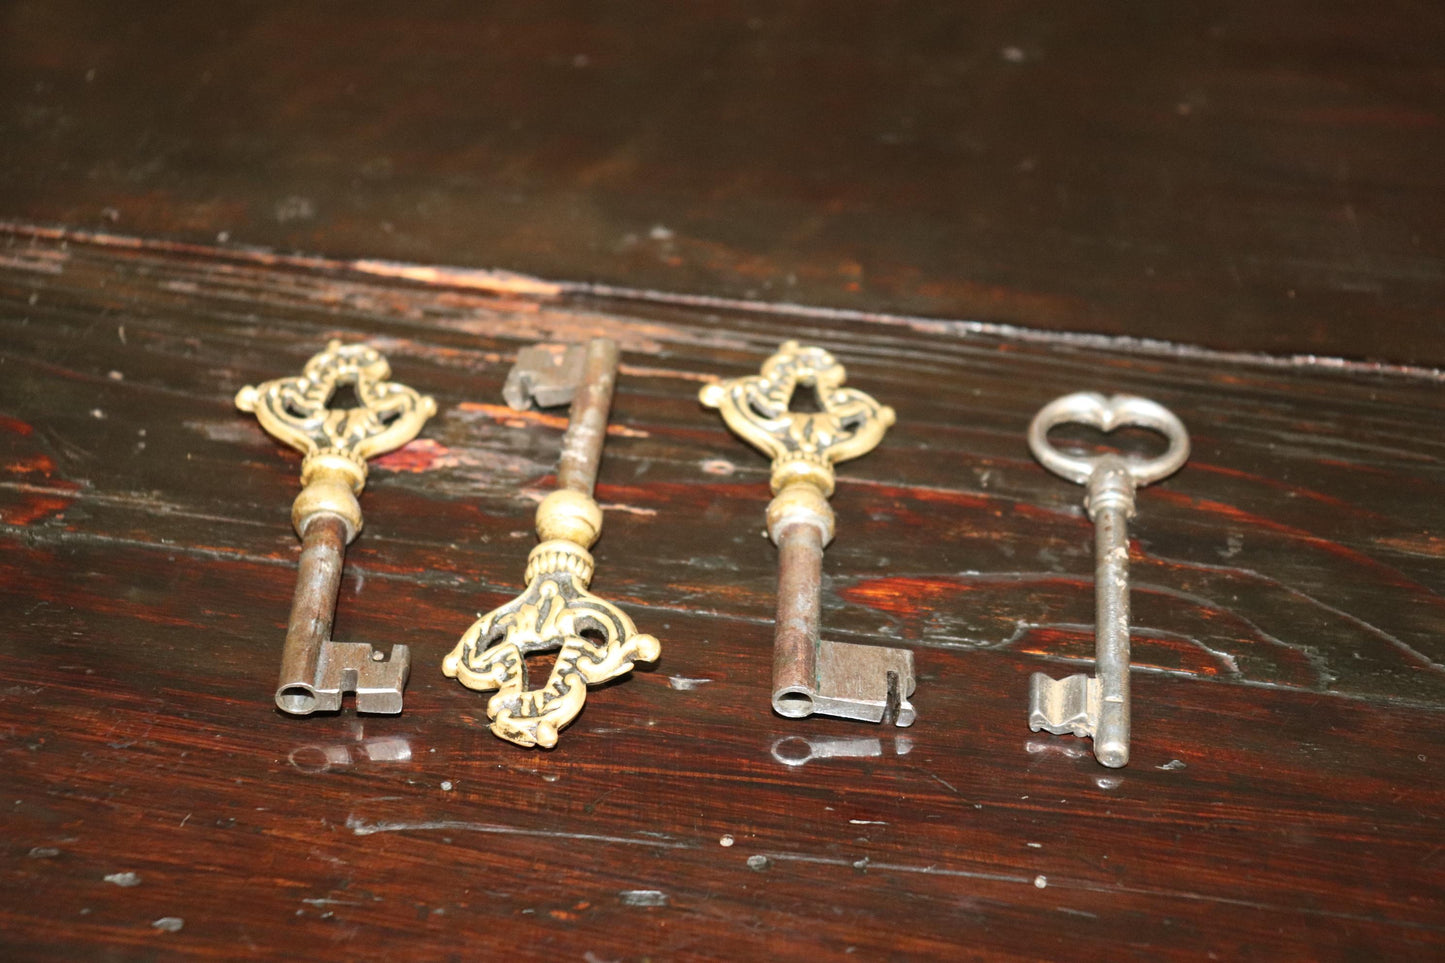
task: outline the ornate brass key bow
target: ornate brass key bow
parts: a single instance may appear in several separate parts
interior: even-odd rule
[[[239,409],[255,414],[264,430],[303,453],[302,491],[293,504],[292,521],[303,547],[275,702],[282,711],[298,715],[341,708],[343,693],[355,692],[357,712],[400,713],[410,657],[406,645],[394,645],[389,662],[368,644],[335,642],[330,637],[346,546],[363,527],[358,497],[367,477],[367,459],[402,446],[414,438],[436,409],[433,399],[403,385],[387,381],[391,371],[385,358],[372,347],[333,342],[306,363],[302,376],[278,379],[240,389],[234,401]],[[351,385],[361,406],[341,409],[327,407],[338,386]]]
[[[574,346],[561,353],[539,346],[522,350],[503,390],[511,407],[525,410],[533,400],[546,406],[572,402],[558,473],[558,488],[544,499],[536,511],[536,529],[541,542],[529,553],[523,593],[474,622],[443,662],[443,672],[480,691],[499,690],[487,703],[493,734],[523,747],[554,747],[560,730],[582,712],[588,687],[630,672],[636,662],[654,662],[660,655],[660,643],[653,636],[640,633],[625,612],[587,590],[595,568],[588,549],[599,538],[603,514],[593,497],[618,365],[618,345],[609,339],[593,339],[586,347]],[[556,649],[558,654],[546,684],[529,690],[525,656]]]
[[[774,652],[772,708],[784,717],[799,718],[816,713],[874,722],[891,719],[899,726],[910,726],[917,715],[908,700],[915,688],[912,654],[909,650],[828,641],[820,639],[820,587],[823,550],[835,535],[835,516],[827,501],[836,487],[833,464],[871,452],[894,422],[895,412],[859,390],[843,387],[846,371],[826,350],[789,341],[764,363],[760,374],[705,386],[699,394],[702,404],[719,410],[730,429],[773,459],[771,481],[774,497],[767,510],[768,534],[779,549],[779,583]],[[791,396],[799,389],[813,391],[820,411],[790,412]]]

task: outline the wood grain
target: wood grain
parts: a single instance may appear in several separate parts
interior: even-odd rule
[[[1163,9],[1151,4],[885,3],[849,6],[806,0],[774,8],[733,0],[686,3],[347,4],[346,9],[268,2],[179,9],[57,0],[0,7],[0,217],[184,241],[522,271],[559,281],[1164,338],[1227,349],[1324,354],[1445,365],[1445,167],[1444,12],[1412,0],[1260,2],[1224,0]]]
[[[133,249],[10,233],[0,255],[0,584],[8,630],[0,636],[0,785],[9,820],[0,852],[0,941],[10,959],[330,958],[831,959],[1432,958],[1445,946],[1445,831],[1439,811],[1445,694],[1442,380],[1385,369],[1109,350],[1068,338],[1002,338],[962,326],[833,320],[567,295],[547,298],[374,277],[327,263],[261,263],[217,253]],[[594,586],[664,642],[659,666],[598,689],[555,752],[520,751],[487,733],[483,698],[441,677],[438,663],[470,621],[518,590],[537,500],[551,487],[562,412],[516,414],[499,404],[507,364],[521,345],[600,333],[619,339],[624,361],[597,495],[608,511]],[[707,378],[748,373],[788,335],[829,345],[857,384],[899,411],[880,449],[840,471],[838,538],[825,557],[824,624],[829,638],[910,645],[918,653],[920,722],[910,730],[774,717],[768,707],[774,551],[761,535],[768,466],[695,401]],[[412,647],[415,669],[400,718],[282,717],[270,704],[298,548],[287,519],[299,463],[230,403],[238,386],[294,371],[330,337],[371,341],[388,354],[397,378],[436,397],[441,410],[419,441],[377,463],[362,500],[368,527],[348,552],[336,637]],[[1092,548],[1078,488],[1048,474],[1028,457],[1023,429],[1045,400],[1076,388],[1139,392],[1170,406],[1192,430],[1196,454],[1180,474],[1141,493],[1131,546],[1136,629],[1134,761],[1118,773],[1097,766],[1083,741],[1027,731],[1027,675],[1089,664]]]

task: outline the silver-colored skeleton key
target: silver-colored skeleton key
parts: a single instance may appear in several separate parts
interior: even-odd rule
[[[1086,488],[1085,508],[1095,525],[1096,676],[1077,674],[1057,681],[1042,673],[1033,673],[1030,686],[1030,730],[1093,737],[1095,756],[1102,765],[1118,769],[1129,760],[1131,715],[1129,679],[1130,654],[1127,522],[1135,512],[1135,489],[1170,476],[1184,464],[1190,453],[1189,435],[1179,419],[1159,404],[1139,397],[1119,395],[1108,398],[1096,393],[1077,393],[1058,398],[1039,411],[1029,427],[1028,440],[1033,454],[1047,469]],[[1153,430],[1168,439],[1168,449],[1150,460],[1112,454],[1086,456],[1065,454],[1046,437],[1053,427],[1070,423],[1089,425],[1106,433],[1129,425]]]

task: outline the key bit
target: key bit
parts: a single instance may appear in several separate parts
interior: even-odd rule
[[[1097,678],[1079,674],[1056,680],[1039,671],[1030,676],[1030,727],[1032,731],[1046,730],[1056,734],[1072,733],[1077,736],[1092,736],[1100,711],[1100,686]]]
[[[1174,474],[1188,459],[1190,447],[1187,431],[1177,417],[1157,403],[1139,397],[1119,395],[1108,398],[1095,393],[1077,393],[1056,399],[1035,415],[1027,436],[1034,456],[1051,471],[1086,487],[1085,506],[1095,526],[1096,662],[1097,678],[1080,673],[1057,681],[1042,672],[1031,675],[1029,720],[1031,730],[1092,737],[1096,759],[1103,765],[1117,769],[1128,763],[1131,733],[1128,550],[1127,522],[1135,513],[1135,490]],[[1046,437],[1053,427],[1076,422],[1107,432],[1130,425],[1157,431],[1168,440],[1164,454],[1148,460],[1116,455],[1069,455],[1055,447]]]
[[[587,590],[595,568],[589,549],[600,535],[603,513],[593,498],[618,366],[618,347],[608,338],[559,351],[540,346],[523,349],[506,383],[503,396],[513,408],[525,409],[532,400],[543,406],[572,402],[557,475],[558,487],[537,508],[536,526],[541,542],[529,554],[523,594],[482,617],[466,631],[443,663],[443,673],[478,691],[498,690],[487,704],[493,734],[521,746],[551,748],[557,744],[559,732],[582,712],[588,687],[625,674],[638,662],[654,662],[660,655],[659,641],[639,631],[623,611]],[[554,666],[544,685],[529,688],[526,655],[557,650]]]
[[[816,685],[811,697],[813,702],[812,711],[825,715],[871,722],[896,721],[896,726],[905,727],[914,723],[917,714],[909,701],[916,687],[913,664],[913,654],[910,650],[820,640],[816,661]]]
[[[587,348],[581,345],[566,346],[560,349],[546,345],[534,345],[521,350],[513,367],[510,371],[503,388],[503,396],[509,407],[519,411],[528,410],[534,404],[540,408],[556,407],[571,402],[579,386],[583,383]]]
[[[826,350],[789,341],[764,363],[761,374],[708,385],[699,392],[702,404],[719,410],[728,428],[772,458],[771,486],[774,496],[767,513],[768,533],[779,549],[778,603],[774,647],[773,710],[792,719],[816,714],[909,726],[917,716],[909,700],[916,688],[911,650],[833,642],[820,639],[822,553],[835,534],[835,518],[828,501],[836,485],[833,464],[871,452],[895,420],[895,412],[859,390],[843,387],[847,372]],[[812,390],[819,410],[793,413],[789,408],[795,390]]]
[[[365,485],[367,459],[398,448],[413,439],[436,410],[434,399],[387,380],[391,371],[385,358],[372,347],[333,342],[306,363],[303,375],[241,388],[234,401],[240,410],[255,414],[264,430],[303,453],[302,491],[293,504],[292,520],[303,546],[275,701],[282,711],[295,715],[340,710],[344,693],[354,693],[357,712],[399,714],[410,665],[408,648],[398,643],[389,657],[365,643],[343,643],[330,639],[347,543],[354,539],[363,525],[357,496]],[[361,406],[347,409],[328,409],[332,396],[341,386],[351,386]]]

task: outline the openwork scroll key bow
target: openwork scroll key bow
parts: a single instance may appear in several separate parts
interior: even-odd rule
[[[858,390],[844,387],[846,370],[824,349],[788,341],[763,364],[760,374],[705,386],[699,394],[702,404],[719,410],[728,428],[772,458],[771,487],[774,497],[767,510],[768,533],[779,549],[779,586],[774,650],[773,709],[785,717],[800,718],[815,713],[875,722],[891,719],[899,726],[911,725],[917,715],[908,700],[915,688],[912,654],[909,650],[828,641],[820,638],[822,552],[835,535],[835,516],[827,500],[835,488],[834,464],[871,452],[895,420],[894,410]],[[796,390],[812,390],[819,410],[810,412],[789,410]]]
[[[368,644],[335,642],[330,637],[346,545],[355,538],[363,523],[358,498],[367,478],[367,459],[402,446],[415,437],[436,409],[433,399],[389,380],[390,368],[384,357],[370,346],[332,343],[306,363],[302,376],[278,379],[240,389],[234,401],[239,409],[255,414],[264,430],[303,453],[302,491],[293,504],[292,521],[303,547],[275,702],[282,711],[299,715],[340,708],[344,692],[355,692],[358,712],[399,713],[410,661],[406,645],[394,645],[389,662]],[[360,407],[332,409],[328,407],[338,387],[352,386]]]
[[[464,634],[443,663],[443,673],[478,691],[498,690],[487,704],[493,734],[523,747],[555,747],[561,729],[574,720],[584,706],[588,687],[630,672],[636,662],[654,662],[660,655],[660,643],[653,636],[639,633],[630,618],[616,606],[587,591],[595,568],[589,549],[600,535],[603,513],[593,497],[616,375],[619,349],[611,339],[598,339],[559,353],[540,346],[522,350],[504,389],[504,396],[513,408],[526,409],[533,399],[546,406],[573,401],[558,474],[558,489],[544,499],[536,511],[536,529],[541,542],[530,552],[525,574],[527,588],[516,598],[481,617]],[[558,653],[545,685],[529,689],[526,656],[553,650]]]

